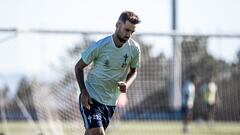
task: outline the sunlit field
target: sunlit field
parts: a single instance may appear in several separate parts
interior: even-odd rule
[[[112,122],[106,133],[108,135],[183,135],[181,128],[182,128],[181,122],[173,122],[151,121],[148,122],[144,121],[122,121],[120,122]],[[56,135],[54,134],[63,135],[83,135],[84,130],[80,122],[59,124],[60,123],[53,123],[46,125],[42,123],[37,125],[31,125],[31,123],[25,122],[8,122],[6,127],[2,122],[1,125],[0,130],[2,134],[7,135]],[[201,123],[192,122],[190,126],[190,132],[186,134],[201,135],[240,135],[240,123],[236,123],[232,122],[228,123],[224,122],[215,122],[213,126],[209,128],[208,124],[203,122]],[[62,125],[62,128],[58,125]]]
[[[183,134],[182,131],[182,126],[180,122],[146,122],[137,121],[133,122],[122,122],[118,124],[119,126],[113,124],[113,125],[109,132],[110,135],[176,135]],[[195,122],[190,125],[190,130],[188,134],[203,135],[240,135],[240,123],[228,123],[218,122],[213,125],[213,127],[208,127],[208,124],[204,123],[195,123]]]

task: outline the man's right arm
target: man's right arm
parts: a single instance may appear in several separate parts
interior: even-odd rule
[[[84,68],[88,65],[81,59],[80,59],[75,66],[75,73],[76,77],[81,93],[81,101],[84,107],[87,107],[85,108],[90,109],[90,107],[89,103],[91,104],[92,102],[90,97],[86,89],[84,81]]]
[[[81,92],[84,90],[86,90],[86,88],[84,82],[84,68],[88,65],[84,63],[82,59],[80,59],[75,66],[75,73],[78,84]]]

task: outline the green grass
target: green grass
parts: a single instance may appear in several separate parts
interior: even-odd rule
[[[120,121],[122,122],[112,122],[107,131],[105,135],[182,135],[182,127],[181,122],[174,122],[152,121],[125,121],[127,122]],[[82,124],[82,122],[72,122],[62,124],[62,123],[53,122],[47,124],[43,122],[33,125],[25,121],[19,122],[8,122],[6,127],[4,127],[3,123],[0,123],[0,133],[5,132],[5,135],[7,135],[7,132],[9,133],[8,135],[41,135],[38,133],[42,132],[38,129],[41,129],[44,134],[42,135],[83,135],[84,131]],[[208,127],[206,123],[199,124],[192,122],[190,125],[190,132],[186,135],[240,135],[240,122],[236,123],[216,122],[212,128]],[[65,134],[59,134],[63,132]]]
[[[182,131],[182,126],[180,122],[152,122],[154,121],[146,122],[138,121],[134,121],[132,122],[123,122],[112,124],[111,127],[108,132],[109,135],[179,135],[183,134]],[[214,124],[214,126],[210,128],[206,123],[199,124],[195,123],[191,123],[190,126],[190,132],[187,134],[200,135],[240,135],[240,123],[223,123],[219,122]]]

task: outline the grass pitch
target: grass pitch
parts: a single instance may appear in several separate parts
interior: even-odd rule
[[[116,123],[112,124],[110,129],[107,131],[109,135],[182,135],[182,126],[181,122],[161,122],[157,121],[155,122],[151,121],[147,122],[139,121],[132,121],[128,122],[124,122]],[[209,127],[207,123],[200,123],[192,122],[190,125],[190,131],[186,134],[195,135],[240,135],[240,123],[229,123],[219,122],[215,123],[212,127]]]
[[[58,122],[38,123],[34,125],[25,121],[13,121],[15,122],[0,123],[0,135],[84,135],[84,130],[82,122],[68,122],[60,123]],[[184,135],[182,132],[182,125],[180,121],[170,121],[166,122],[160,121],[120,121],[122,122],[117,121],[113,121],[107,130],[105,135]],[[209,127],[207,123],[200,123],[192,122],[190,125],[190,132],[185,135],[240,135],[240,122],[235,123],[233,122],[215,122],[214,127]]]

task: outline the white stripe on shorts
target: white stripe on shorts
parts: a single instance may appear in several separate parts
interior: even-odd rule
[[[80,109],[82,114],[85,127],[87,130],[89,127],[89,126],[88,122],[87,117],[84,112],[84,109],[82,104],[80,104]]]

